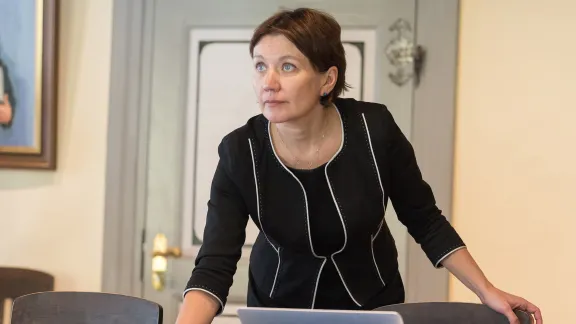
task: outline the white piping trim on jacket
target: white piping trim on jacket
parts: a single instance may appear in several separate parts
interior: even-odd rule
[[[253,172],[255,183],[256,192],[257,208],[258,219],[260,224],[261,230],[268,243],[269,243],[276,252],[278,256],[278,262],[276,274],[274,278],[273,284],[270,293],[269,297],[271,298],[276,284],[281,262],[280,255],[280,247],[275,247],[268,238],[263,228],[261,219],[260,206],[259,193],[259,189],[256,170],[254,151],[250,137],[248,140],[251,152],[252,163],[253,167]]]
[[[386,213],[386,208],[384,199],[385,199],[384,191],[378,166],[375,156],[372,144],[371,139],[369,128],[364,113],[362,113],[362,116],[365,127],[367,133],[368,141],[373,161],[375,167],[377,172],[378,180],[382,194],[382,199],[384,214]],[[374,242],[376,238],[379,234],[383,225],[384,221],[384,217],[380,223],[377,231],[371,238],[371,249],[373,261],[377,271],[380,279],[383,285],[386,286],[385,282],[383,279],[380,271],[376,261],[373,247]]]
[[[276,287],[279,271],[281,264],[281,256],[280,252],[281,248],[279,245],[277,254],[278,256],[278,262],[276,271],[272,287],[270,292],[269,297],[272,298],[272,296]]]
[[[319,270],[318,276],[315,284],[314,293],[312,302],[311,307],[313,309],[315,305],[317,289],[318,289],[319,281],[321,274],[326,263],[327,259],[326,257],[323,257],[323,260]]]
[[[340,209],[338,204],[333,190],[328,176],[328,168],[330,164],[340,152],[343,148],[345,140],[344,127],[342,117],[338,109],[335,110],[339,113],[340,120],[342,133],[342,137],[341,144],[337,152],[328,162],[325,167],[325,175],[330,192],[343,227],[344,233],[344,243],[341,249],[333,253],[330,257],[341,279],[343,284],[351,299],[360,307],[362,306],[354,297],[348,287],[341,273],[337,264],[334,259],[334,256],[342,252],[345,248],[347,244],[347,231],[345,223]]]
[[[193,291],[195,290],[204,292],[215,298],[219,303],[221,307],[219,311],[218,311],[216,315],[218,316],[219,315],[223,312],[224,308],[224,304],[220,298],[213,293],[205,289],[199,288],[187,288],[183,293],[183,298],[189,291]]]
[[[310,222],[309,217],[309,212],[307,196],[305,189],[301,182],[293,173],[282,161],[278,155],[275,149],[274,145],[272,141],[271,130],[271,124],[272,123],[268,122],[268,135],[273,152],[278,161],[283,168],[297,181],[300,186],[302,190],[304,195],[306,215],[308,231],[308,235],[310,247],[312,253],[314,257],[318,258],[323,260],[321,267],[316,280],[316,285],[314,290],[312,303],[311,308],[314,308],[318,285],[319,279],[322,272],[323,267],[326,261],[326,257],[318,256],[315,251],[312,243],[311,234]]]

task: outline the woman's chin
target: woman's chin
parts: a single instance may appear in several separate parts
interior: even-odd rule
[[[285,112],[281,111],[269,111],[271,110],[265,108],[263,111],[263,114],[266,119],[272,123],[284,123],[294,118]]]

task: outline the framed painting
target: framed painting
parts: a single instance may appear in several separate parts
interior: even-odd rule
[[[57,131],[57,49],[58,0],[0,0],[0,168],[55,170],[56,166]]]

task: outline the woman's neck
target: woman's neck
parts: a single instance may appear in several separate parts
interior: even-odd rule
[[[343,131],[337,131],[336,126],[338,118],[338,114],[333,106],[327,108],[321,107],[315,109],[306,116],[292,122],[273,125],[272,132],[272,136],[273,144],[276,149],[276,153],[279,158],[290,167],[309,169],[320,165],[330,160],[339,149],[343,136]]]
[[[283,140],[286,144],[299,150],[305,150],[311,146],[315,146],[322,137],[327,128],[331,113],[332,107],[326,108],[322,107],[318,109],[314,109],[308,114],[296,120],[275,125]]]

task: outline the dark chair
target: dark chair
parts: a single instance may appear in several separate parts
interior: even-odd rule
[[[482,304],[467,303],[447,302],[429,302],[427,303],[409,303],[384,306],[376,309],[378,311],[394,311],[399,313],[403,318],[405,324],[510,324],[505,316],[497,312]],[[519,319],[521,324],[533,324],[531,315],[525,312],[519,310],[515,312]]]
[[[162,324],[162,307],[154,302],[134,297],[114,294],[91,292],[47,292],[27,295],[15,299],[12,312],[12,324],[78,324]]]
[[[0,267],[0,324],[2,324],[4,316],[3,317],[4,304],[6,300],[13,300],[21,296],[33,293],[40,292],[50,291],[54,290],[54,277],[47,273],[30,269],[16,268]]]

